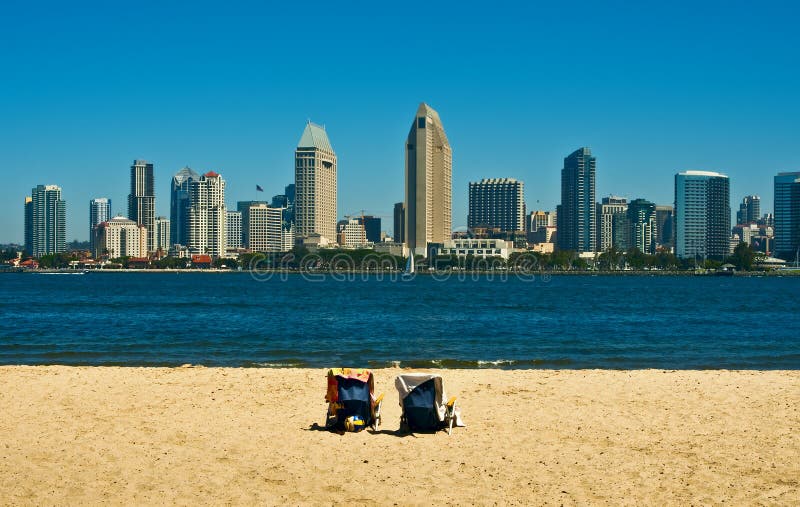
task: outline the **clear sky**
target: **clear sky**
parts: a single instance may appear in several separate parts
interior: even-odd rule
[[[68,239],[88,239],[88,201],[94,197],[111,197],[115,213],[126,213],[130,162],[139,157],[155,163],[157,214],[169,216],[169,178],[185,164],[200,172],[217,171],[228,181],[227,201],[272,197],[293,181],[293,151],[308,119],[325,125],[338,157],[339,216],[359,211],[384,216],[384,229],[391,230],[392,205],[403,199],[404,141],[421,100],[438,109],[453,149],[453,227],[465,226],[468,182],[485,177],[514,177],[524,181],[528,209],[554,209],[560,198],[560,171],[564,156],[581,146],[590,146],[597,157],[597,194],[647,198],[661,205],[673,202],[673,174],[686,168],[720,171],[730,175],[733,211],[745,194],[761,194],[763,211],[772,211],[772,177],[779,171],[800,170],[800,35],[798,2],[419,2],[206,2],[38,2],[5,0],[0,7],[0,159],[4,176],[0,191],[0,242],[23,242],[23,199],[36,184],[60,184],[68,209]],[[266,192],[255,194],[256,183]]]

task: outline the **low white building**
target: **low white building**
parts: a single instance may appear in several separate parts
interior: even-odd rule
[[[95,259],[105,255],[110,259],[118,258],[123,256],[134,257],[147,257],[147,230],[143,225],[139,225],[134,221],[122,216],[117,216],[98,225],[95,230]]]
[[[489,257],[501,257],[507,260],[510,254],[514,251],[513,244],[507,241],[499,239],[453,239],[444,242],[443,247],[439,250],[439,255],[455,255],[461,257],[471,256],[484,258]]]

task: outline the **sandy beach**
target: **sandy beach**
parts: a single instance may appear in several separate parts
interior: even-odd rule
[[[560,504],[796,504],[800,499],[800,372],[533,370],[442,370],[449,395],[457,395],[467,427],[448,434],[397,435],[400,412],[393,380],[399,369],[376,370],[376,390],[387,393],[380,432],[339,435],[317,429],[324,421],[325,370],[304,369],[53,367],[0,367],[0,505],[151,504],[306,504],[311,505]]]

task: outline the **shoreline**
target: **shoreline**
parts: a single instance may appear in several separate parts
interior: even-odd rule
[[[411,370],[395,368],[375,369],[376,393],[385,393],[380,431],[339,434],[319,430],[324,421],[325,368],[273,368],[0,366],[0,410],[6,416],[0,419],[0,498],[12,504],[190,504],[416,504],[721,504],[790,504],[800,495],[800,435],[800,371],[542,370],[427,370],[442,374],[447,395],[456,396],[467,427],[434,434],[398,434],[400,410],[393,376]]]
[[[682,277],[686,276],[711,277],[720,276],[715,272],[697,273],[693,271],[632,270],[622,271],[543,271],[521,272],[505,270],[485,271],[459,270],[431,272],[420,271],[409,275],[401,271],[336,270],[305,271],[289,270],[260,270],[253,276],[278,275],[359,275],[405,277],[412,278],[417,276],[428,277],[455,277],[467,275],[482,275],[499,277],[528,276],[542,277],[543,276],[637,276],[641,277],[664,276]],[[210,268],[160,269],[90,269],[84,270],[67,268],[63,269],[15,270],[2,270],[0,274],[71,274],[76,275],[102,273],[178,273],[233,274],[252,274],[249,270],[237,270]],[[735,272],[726,277],[791,277],[800,276],[800,269],[783,271],[776,270]]]

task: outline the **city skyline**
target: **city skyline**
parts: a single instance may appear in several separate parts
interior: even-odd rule
[[[671,181],[676,172],[692,169],[716,171],[730,175],[732,198],[760,194],[764,211],[773,209],[771,175],[800,169],[793,154],[799,135],[794,119],[800,110],[793,93],[800,85],[793,48],[800,46],[800,36],[791,25],[798,9],[794,4],[655,6],[646,12],[589,4],[566,7],[519,5],[513,18],[467,6],[434,5],[428,9],[438,28],[424,41],[407,37],[414,9],[402,13],[375,8],[368,17],[355,6],[319,8],[337,24],[336,36],[328,39],[324,86],[296,73],[297,62],[316,47],[315,41],[290,36],[301,7],[244,6],[235,10],[199,2],[190,9],[142,4],[113,15],[106,10],[80,6],[14,4],[4,14],[0,42],[13,50],[2,55],[6,77],[0,85],[0,108],[6,121],[0,128],[0,143],[10,181],[0,191],[4,219],[0,227],[0,242],[23,242],[21,197],[35,184],[59,184],[69,202],[67,239],[85,239],[84,204],[99,194],[124,205],[127,200],[125,168],[137,157],[155,162],[157,215],[169,216],[169,177],[186,164],[199,172],[218,171],[230,181],[228,205],[253,198],[256,183],[272,195],[293,179],[293,155],[298,125],[310,118],[327,126],[339,155],[337,217],[362,209],[389,222],[393,204],[402,200],[403,154],[396,141],[406,135],[408,111],[425,100],[445,117],[453,154],[453,227],[466,227],[467,183],[483,178],[510,177],[526,182],[527,208],[554,209],[559,199],[559,170],[563,156],[578,146],[590,146],[598,158],[597,195],[641,196],[659,205],[672,203]],[[577,80],[567,69],[577,61],[590,61],[592,80]],[[435,59],[412,61],[405,56],[414,50],[439,55]],[[142,26],[148,37],[128,37],[125,27]],[[213,27],[214,38],[184,38],[184,33],[203,33]],[[474,38],[464,26],[476,28],[485,36]],[[131,80],[132,73],[152,77]],[[573,38],[560,37],[568,27]],[[354,108],[370,113],[353,115]]]

